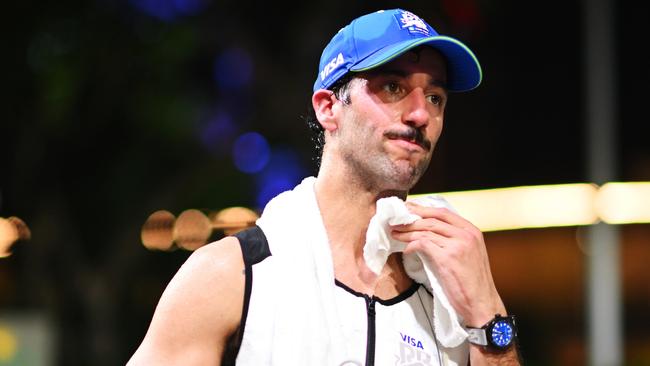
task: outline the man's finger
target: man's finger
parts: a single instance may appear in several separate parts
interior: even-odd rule
[[[448,223],[434,218],[428,218],[426,219],[420,219],[410,224],[392,226],[391,229],[396,232],[426,231],[430,231],[448,238],[453,237],[459,229]]]
[[[434,218],[460,228],[474,227],[471,223],[459,215],[445,208],[427,207],[411,203],[410,202],[407,206],[410,212],[416,214],[424,219],[429,218]]]
[[[429,231],[417,231],[401,232],[393,231],[391,234],[394,239],[407,243],[407,246],[411,244],[408,243],[425,240],[430,242],[435,245],[439,247],[443,247],[449,244],[449,238],[443,236],[433,232]]]

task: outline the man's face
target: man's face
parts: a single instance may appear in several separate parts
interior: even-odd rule
[[[350,104],[342,105],[339,128],[333,135],[343,160],[359,175],[366,184],[384,190],[408,190],[416,183],[428,166],[435,145],[441,133],[447,94],[445,87],[446,81],[446,65],[443,57],[436,51],[428,47],[424,47],[414,52],[408,52],[389,63],[376,69],[359,74],[350,87]]]

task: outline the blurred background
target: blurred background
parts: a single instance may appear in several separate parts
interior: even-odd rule
[[[476,53],[483,67],[484,83],[474,92],[450,95],[445,128],[430,168],[412,193],[442,192],[543,184],[591,182],[587,141],[587,86],[592,81],[585,71],[588,2],[542,2],[463,0],[364,3],[351,1],[288,2],[196,0],[65,0],[57,2],[22,1],[4,4],[2,102],[0,113],[0,217],[21,219],[28,228],[0,262],[0,365],[123,365],[142,340],[162,291],[191,250],[150,250],[143,246],[141,228],[153,211],[166,210],[174,217],[191,208],[210,216],[227,207],[244,206],[257,213],[270,198],[316,172],[309,132],[302,119],[307,109],[321,51],[334,33],[358,15],[383,8],[403,7],[424,18],[440,32],[460,38]],[[584,245],[585,225],[488,232],[486,238],[495,280],[510,313],[518,315],[521,348],[528,365],[579,365],[589,363],[588,348],[587,284],[589,251]],[[640,48],[646,41],[646,14],[629,2],[615,2],[607,12],[611,17],[612,65],[607,99],[612,105],[613,170],[608,180],[650,181],[650,148],[646,98],[650,77]],[[650,365],[650,287],[646,270],[650,257],[650,226],[646,224],[618,225],[623,364]],[[209,240],[219,239],[225,231],[214,229]]]

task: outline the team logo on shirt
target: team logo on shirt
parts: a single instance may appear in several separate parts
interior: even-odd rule
[[[403,341],[412,346],[417,348],[424,349],[424,348],[421,341],[419,341],[406,334],[404,334],[400,332],[400,335]]]
[[[395,366],[432,366],[432,358],[430,354],[425,351],[422,342],[406,334],[400,332],[400,334],[402,341],[399,348],[399,355],[395,355],[396,360],[395,362]]]

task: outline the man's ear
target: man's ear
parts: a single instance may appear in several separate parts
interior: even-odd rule
[[[324,129],[331,132],[336,130],[338,127],[337,121],[334,117],[334,107],[338,99],[332,91],[324,89],[318,89],[312,96],[312,105],[314,109],[316,117],[319,122]]]

